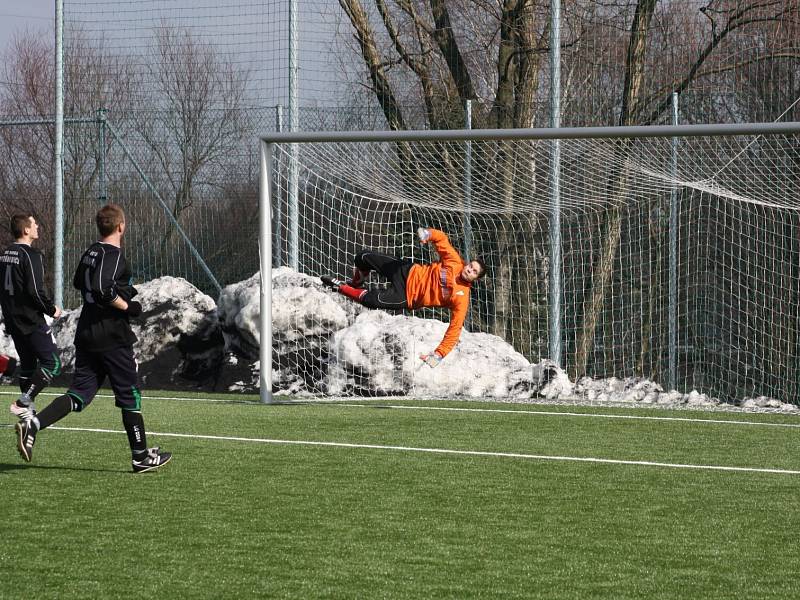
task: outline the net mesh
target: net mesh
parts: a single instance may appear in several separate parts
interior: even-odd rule
[[[798,207],[800,160],[796,135],[683,138],[677,141],[677,155],[671,139],[561,140],[560,223],[563,369],[573,378],[644,378],[686,392],[692,390],[727,399],[767,396],[799,404],[797,355],[800,341],[800,253]],[[482,141],[478,142],[323,143],[277,146],[274,174],[276,265],[285,265],[296,251],[299,272],[314,276],[351,273],[353,255],[364,247],[426,263],[437,258],[416,244],[415,229],[420,226],[441,228],[464,257],[480,256],[488,263],[489,278],[475,288],[465,330],[497,335],[533,364],[549,357],[549,312],[552,203],[548,176],[550,141]],[[293,152],[297,152],[299,229],[294,241],[289,223],[290,177]],[[428,309],[414,314],[448,322],[449,314],[444,309]],[[674,314],[677,335],[670,349],[669,313]],[[675,382],[670,382],[670,350],[676,355]],[[670,276],[678,294],[670,305]],[[306,369],[301,358],[291,369]],[[671,265],[670,243],[677,249]]]

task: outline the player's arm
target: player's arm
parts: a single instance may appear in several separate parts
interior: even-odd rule
[[[432,367],[438,366],[439,362],[451,352],[459,340],[467,312],[468,302],[456,305],[451,311],[451,317],[449,325],[441,342],[434,352],[426,355],[421,355],[420,358],[427,364]]]
[[[432,243],[438,255],[443,263],[457,262],[460,266],[463,262],[459,254],[450,243],[446,234],[439,230],[432,228],[421,228],[417,231],[421,243]]]
[[[444,357],[451,352],[459,340],[467,312],[468,303],[458,305],[451,310],[451,317],[449,325],[441,342],[436,349],[437,353]]]
[[[25,269],[25,280],[26,292],[28,296],[35,304],[35,308],[43,313],[53,317],[60,312],[47,292],[44,283],[44,269],[42,255],[36,251],[26,252],[27,258]]]
[[[119,250],[114,250],[110,251],[103,247],[102,252],[97,258],[93,268],[88,269],[88,279],[87,283],[93,299],[98,304],[115,308],[119,308],[119,302],[114,303],[119,297],[116,288],[116,275],[121,257]]]
[[[99,264],[96,264],[93,275],[90,279],[93,297],[100,304],[117,309],[134,317],[139,316],[142,311],[141,303],[132,300],[127,301],[120,292],[117,283],[117,274],[122,268],[122,254],[120,250],[116,249],[109,251],[103,248],[103,254],[98,258]]]

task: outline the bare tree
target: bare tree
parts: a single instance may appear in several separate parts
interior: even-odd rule
[[[53,159],[53,128],[45,126],[16,126],[0,128],[0,192],[3,198],[2,208],[3,226],[7,226],[9,214],[20,211],[30,211],[37,215],[45,232],[52,233],[51,207]],[[9,83],[0,90],[0,114],[6,117],[33,119],[44,118],[52,114],[53,107],[52,80],[52,47],[39,37],[28,34],[15,37],[4,53],[1,71],[3,80]]]
[[[20,208],[33,211],[38,215],[48,234],[52,233],[53,213],[54,125],[46,122],[40,125],[6,127],[0,129],[0,185],[4,189],[4,211]],[[93,118],[100,107],[109,107],[123,114],[131,97],[132,76],[129,60],[112,54],[105,49],[102,40],[90,44],[79,31],[73,31],[65,61],[65,117]],[[5,53],[1,76],[10,83],[0,94],[0,113],[16,118],[52,120],[54,111],[54,74],[52,41],[35,34],[28,33],[15,37]],[[99,153],[96,127],[92,124],[67,124],[64,130],[64,155],[65,236],[69,238],[78,220],[85,220],[87,208],[93,208],[96,201]]]
[[[172,201],[172,214],[176,219],[196,201],[204,186],[215,186],[218,179],[213,173],[222,171],[235,154],[235,146],[246,136],[245,105],[248,73],[230,60],[220,57],[215,48],[195,38],[189,31],[164,25],[157,30],[152,54],[148,67],[148,78],[154,85],[143,98],[147,105],[137,110],[137,127]]]
[[[357,43],[369,76],[370,85],[391,129],[404,129],[412,123],[418,127],[443,128],[462,127],[466,100],[475,101],[475,123],[477,127],[531,127],[534,117],[541,70],[544,63],[547,35],[546,3],[527,0],[503,0],[494,11],[488,3],[477,1],[446,2],[442,0],[374,0],[370,15],[360,0],[339,0],[352,25]],[[515,186],[522,168],[513,161],[509,146],[499,142],[495,147],[476,152],[476,172],[483,181],[475,184],[499,189],[508,208],[513,207]],[[499,260],[494,277],[495,318],[492,327],[496,334],[507,337],[511,316],[511,264],[509,248],[514,241],[511,221],[502,222],[499,232]],[[408,178],[422,177],[425,172],[417,166],[424,160],[439,165],[446,171],[442,180],[450,182],[447,193],[460,194],[459,177],[446,146],[432,148],[417,147],[414,153],[402,146],[400,164],[413,166],[404,175]],[[420,105],[424,107],[423,123],[405,113]],[[529,163],[523,170],[532,170]]]
[[[440,128],[461,127],[464,100],[476,101],[475,124],[479,127],[530,127],[537,121],[537,104],[548,88],[541,75],[548,49],[548,1],[503,0],[493,3],[476,0],[338,0],[350,20],[369,79],[367,87],[373,91],[391,128],[420,127]],[[575,124],[649,124],[663,121],[674,92],[684,92],[697,82],[737,74],[743,59],[766,66],[786,55],[787,49],[767,51],[752,42],[754,33],[772,26],[797,23],[797,0],[713,0],[702,6],[647,0],[604,2],[597,0],[564,1],[563,65],[565,122]],[[628,178],[620,171],[606,183],[606,192],[614,201],[604,216],[599,247],[593,255],[592,282],[581,303],[571,375],[578,377],[584,374],[610,287],[621,236],[626,197],[630,194]],[[492,331],[510,340],[512,265],[508,258],[514,235],[500,224],[496,242],[499,261],[493,273],[495,320]],[[475,181],[475,190],[483,184],[499,191],[508,207],[512,208],[516,181],[527,172],[514,162],[514,154],[500,142],[492,148],[493,160],[477,151],[476,162],[483,181]],[[640,365],[647,361],[650,321],[653,317],[658,286],[651,285],[640,293],[649,293],[649,316],[643,320]],[[664,229],[660,223],[651,224],[651,243],[657,260]],[[623,141],[615,148],[618,162],[625,165],[631,147]],[[436,168],[451,169],[447,156],[440,150]],[[424,119],[415,119],[414,105],[424,107]],[[420,169],[414,168],[411,177],[419,177]],[[457,181],[457,174],[443,178]]]
[[[667,109],[672,91],[684,91],[698,75],[706,62],[726,38],[738,30],[751,24],[780,21],[788,14],[797,14],[797,7],[779,0],[767,0],[745,3],[729,1],[713,2],[700,10],[704,14],[709,15],[710,32],[696,55],[685,58],[687,70],[672,81],[667,93],[655,94],[649,98],[645,78],[648,64],[647,49],[653,33],[651,23],[657,0],[638,0],[631,27],[624,72],[625,76],[619,121],[620,125],[655,122]],[[606,215],[602,238],[602,246],[595,260],[588,300],[584,304],[583,322],[577,336],[574,364],[569,371],[575,379],[585,374],[587,362],[594,343],[596,327],[602,311],[613,272],[614,261],[620,242],[623,209],[629,190],[629,180],[623,171],[615,175],[609,183],[610,196],[616,200]],[[618,163],[625,164],[630,150],[629,142],[623,140],[616,147]],[[648,322],[643,333],[643,345],[649,339]],[[651,288],[648,293],[658,293]]]

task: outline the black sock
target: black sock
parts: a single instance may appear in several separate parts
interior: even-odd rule
[[[48,386],[52,379],[52,371],[41,367],[33,374],[35,375],[25,380],[28,385],[28,387],[22,391],[32,400],[46,387]]]
[[[133,458],[138,459],[142,458],[147,452],[146,436],[143,418],[141,412],[137,411],[122,410],[122,417],[123,424],[128,436],[129,443]]]
[[[70,413],[73,409],[73,399],[67,394],[58,397],[54,400],[40,412],[36,414],[40,425],[39,430],[43,429],[51,425],[60,420]]]

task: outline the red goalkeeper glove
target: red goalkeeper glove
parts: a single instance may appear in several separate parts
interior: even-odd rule
[[[420,355],[420,359],[431,368],[437,367],[441,362],[443,358],[439,353],[434,351],[433,353]]]
[[[0,377],[11,377],[15,371],[17,362],[15,358],[0,353]]]

